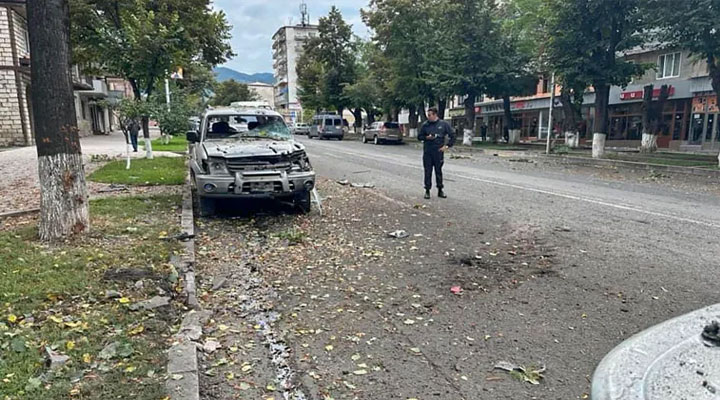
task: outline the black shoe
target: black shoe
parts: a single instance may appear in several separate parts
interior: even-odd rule
[[[447,198],[447,195],[441,190],[439,190],[438,193],[438,197],[441,198]]]
[[[425,199],[429,199],[431,198],[430,191],[426,190],[424,197]]]

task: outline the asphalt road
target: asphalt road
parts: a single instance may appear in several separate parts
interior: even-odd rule
[[[489,155],[475,155],[470,159],[446,159],[445,170],[447,199],[423,200],[421,153],[415,145],[372,146],[350,141],[323,141],[301,138],[320,177],[375,185],[376,195],[392,209],[399,207],[409,211],[400,221],[406,230],[434,237],[431,248],[422,248],[426,255],[425,268],[442,268],[443,258],[461,257],[472,253],[484,255],[483,246],[505,241],[506,253],[526,252],[531,264],[546,259],[545,270],[521,275],[513,264],[510,275],[498,275],[495,287],[490,285],[458,309],[436,305],[438,311],[451,314],[435,320],[470,337],[490,332],[477,354],[454,351],[454,339],[425,337],[430,363],[436,366],[416,376],[432,383],[441,373],[454,389],[459,398],[528,398],[551,399],[587,398],[593,370],[606,353],[629,336],[664,320],[720,301],[716,278],[720,250],[720,200],[715,182],[696,182],[680,176],[656,180],[609,171],[535,163],[520,163]],[[492,366],[502,360],[528,365],[547,365],[546,379],[539,387],[512,381],[494,382]],[[454,275],[422,274],[408,269],[397,286],[404,287],[462,284],[460,272]],[[471,377],[474,385],[467,385],[453,377],[453,372],[470,368],[483,374]],[[496,344],[488,336],[503,338]],[[456,398],[444,394],[434,398]],[[400,271],[407,266],[395,265]],[[429,220],[435,228],[426,227]]]

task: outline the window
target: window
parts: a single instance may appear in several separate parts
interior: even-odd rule
[[[390,122],[385,122],[384,125],[385,128],[388,129],[399,129],[399,125],[398,123]]]
[[[544,75],[542,78],[542,87],[541,92],[542,94],[549,93],[550,91],[550,86],[551,82],[548,76]]]
[[[676,52],[662,55],[658,57],[657,74],[657,79],[663,79],[675,77],[679,77],[680,73],[680,68],[681,52]]]

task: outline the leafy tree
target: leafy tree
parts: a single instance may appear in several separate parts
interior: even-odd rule
[[[353,112],[355,119],[355,127],[358,128],[362,126],[362,111],[364,110],[368,118],[368,123],[374,122],[374,116],[382,101],[382,94],[379,86],[381,81],[372,67],[374,59],[377,54],[376,46],[369,42],[362,42],[358,44],[360,50],[358,59],[356,63],[356,70],[355,75],[359,78],[352,84],[346,85],[343,90],[344,95],[349,105],[353,108]]]
[[[580,100],[579,87],[592,87],[595,93],[595,121],[593,145],[593,156],[597,158],[604,154],[604,140],[607,134],[609,121],[609,97],[610,87],[614,85],[624,87],[631,81],[632,77],[641,74],[648,66],[627,62],[617,55],[642,43],[642,36],[640,30],[643,26],[641,0],[548,0],[553,11],[549,25],[548,61],[558,75],[561,85],[571,88],[575,100]],[[568,92],[562,101],[571,99]]]
[[[432,74],[441,85],[448,88],[454,93],[464,96],[465,120],[464,126],[466,139],[464,143],[468,143],[473,134],[475,122],[475,102],[478,96],[485,92],[494,76],[492,69],[495,64],[495,59],[499,28],[497,22],[497,10],[494,0],[448,0],[441,9],[446,29],[434,40],[442,40],[453,45],[438,50],[436,57],[437,62],[429,66]]]
[[[253,101],[257,99],[257,94],[244,83],[240,83],[232,79],[215,84],[215,95],[210,99],[210,104],[214,106],[229,106],[232,102],[245,101]]]
[[[154,93],[168,73],[178,67],[189,67],[198,63],[211,66],[222,63],[232,55],[229,43],[230,29],[223,12],[211,10],[211,0],[70,0],[74,62],[86,66],[95,66],[107,73],[123,77],[130,82],[136,98],[144,101]],[[149,136],[148,117],[143,117],[143,128],[148,158],[152,157]]]
[[[649,24],[658,26],[657,35],[662,42],[684,49],[689,50],[691,54],[707,63],[713,91],[720,96],[720,27],[718,23],[720,19],[720,8],[715,0],[685,0],[681,1],[663,0],[647,0],[645,12],[649,16],[655,16]],[[720,154],[718,160],[720,164]]]
[[[344,87],[355,82],[355,46],[351,26],[344,21],[341,12],[333,5],[328,15],[319,19],[318,36],[307,43],[305,49],[305,54],[298,65],[305,65],[298,70],[301,87],[301,100],[309,106],[325,106],[335,108],[340,116],[349,105],[343,91]]]
[[[396,114],[400,108],[407,107],[410,112],[410,129],[417,129],[418,112],[423,108],[426,101],[434,102],[437,96],[433,90],[437,83],[425,75],[427,64],[437,60],[429,60],[432,47],[438,44],[431,26],[434,16],[433,10],[440,2],[433,0],[418,3],[410,0],[371,0],[368,8],[360,11],[364,21],[373,31],[373,45],[375,50],[374,63],[369,65],[382,73],[377,75],[381,90],[383,107],[387,113]]]

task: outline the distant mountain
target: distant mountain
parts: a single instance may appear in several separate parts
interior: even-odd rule
[[[274,75],[271,73],[267,73],[245,74],[226,67],[217,67],[213,70],[217,80],[221,82],[228,80],[233,79],[239,82],[247,83],[256,82],[262,82],[270,84],[274,84]]]

